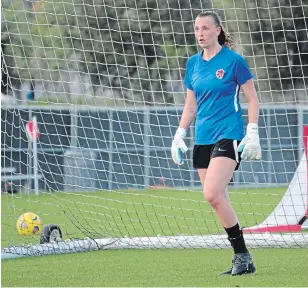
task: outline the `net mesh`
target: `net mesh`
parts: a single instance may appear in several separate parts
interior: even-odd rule
[[[185,97],[183,79],[187,58],[198,52],[193,29],[194,17],[204,9],[213,9],[221,16],[224,27],[233,37],[236,43],[236,51],[245,57],[254,75],[261,107],[259,124],[263,159],[259,162],[242,162],[241,167],[235,174],[230,185],[230,197],[242,225],[248,227],[259,224],[272,212],[283,197],[294,175],[298,175],[298,181],[307,183],[307,177],[296,170],[304,152],[304,137],[303,126],[308,125],[308,106],[307,79],[308,71],[307,26],[308,4],[299,0],[182,1],[164,0],[137,1],[133,0],[77,0],[37,1],[3,0],[2,5],[1,80],[2,90],[1,142],[2,172],[2,207],[2,247],[24,246],[30,243],[39,243],[38,235],[19,237],[15,222],[22,213],[30,211],[38,214],[45,224],[55,223],[61,227],[64,239],[88,238],[93,239],[110,239],[104,245],[113,239],[127,239],[131,237],[182,237],[175,241],[189,245],[208,242],[184,237],[202,235],[223,235],[222,229],[214,213],[203,197],[198,176],[191,163],[194,131],[192,126],[186,140],[190,149],[184,165],[178,168],[172,161],[170,151],[171,142],[178,125]],[[26,135],[26,123],[37,116],[40,133],[36,151]],[[300,231],[302,242],[291,237],[269,241],[258,236],[264,243],[307,246],[306,234]],[[294,188],[304,201],[299,204],[291,201],[295,217],[305,216],[296,206],[307,205],[307,192]],[[211,247],[221,247],[219,238],[210,238]],[[247,122],[247,108],[241,94],[245,124]],[[254,237],[252,246],[263,246]],[[148,243],[141,240],[139,247],[147,247]],[[152,243],[166,243],[159,240],[147,240]],[[40,191],[35,191],[36,183]],[[68,251],[76,249],[69,246]]]

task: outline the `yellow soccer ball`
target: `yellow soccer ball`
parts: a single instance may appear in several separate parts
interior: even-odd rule
[[[28,212],[23,214],[18,218],[17,223],[17,229],[19,234],[24,236],[25,235],[29,235],[40,234],[42,229],[42,221],[38,215],[34,213],[30,212]]]

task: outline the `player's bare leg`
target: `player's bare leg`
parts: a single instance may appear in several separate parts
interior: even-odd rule
[[[237,217],[231,204],[228,197],[226,188],[232,177],[236,165],[235,161],[226,157],[217,157],[212,159],[206,173],[205,179],[203,185],[203,192],[204,196],[215,211],[221,223],[225,229],[235,254],[232,263],[232,268],[224,273],[225,274],[238,275],[250,273],[255,273],[255,266],[253,265],[252,258],[246,247],[242,231],[239,226]]]
[[[198,169],[198,173],[200,181],[202,185],[203,188],[204,186],[204,184],[207,172],[207,169]]]

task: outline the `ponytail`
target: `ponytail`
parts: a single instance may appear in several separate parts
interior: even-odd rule
[[[231,35],[229,33],[225,32],[224,27],[221,25],[220,24],[221,30],[221,31],[219,35],[218,36],[218,40],[219,44],[223,46],[227,46],[228,48],[233,49],[235,48],[235,44],[233,39]]]

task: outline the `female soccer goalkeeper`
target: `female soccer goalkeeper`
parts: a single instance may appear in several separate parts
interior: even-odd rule
[[[237,217],[230,203],[227,191],[227,187],[235,170],[239,167],[241,158],[247,160],[261,159],[261,149],[259,141],[258,130],[259,104],[251,73],[244,59],[238,54],[231,50],[232,46],[232,39],[225,33],[218,15],[211,11],[206,11],[199,14],[195,20],[195,36],[202,49],[201,52],[189,58],[187,62],[184,83],[187,88],[187,97],[181,120],[173,141],[171,150],[173,161],[179,165],[183,164],[183,154],[188,150],[183,140],[187,131],[196,115],[195,130],[195,144],[193,152],[193,166],[198,169],[198,173],[203,187],[204,196],[215,211],[228,236],[235,253],[231,269],[222,274],[238,275],[252,273],[256,270],[251,256],[246,247],[242,231],[239,225]],[[246,135],[244,138],[244,128],[241,109],[239,102],[239,91],[241,87],[248,103],[248,109],[249,123],[246,130]]]

